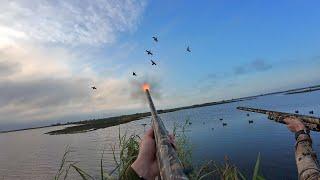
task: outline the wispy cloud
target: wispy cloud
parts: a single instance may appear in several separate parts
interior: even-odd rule
[[[249,63],[234,67],[234,74],[239,75],[248,73],[253,72],[260,72],[268,70],[272,68],[272,65],[268,63],[263,59],[259,58],[254,60]]]
[[[218,91],[223,93],[225,95],[221,95],[220,94],[220,99],[226,98],[234,98],[231,94],[229,89],[233,89],[236,88],[241,87],[242,81],[247,78],[241,75],[246,75],[252,73],[257,73],[257,72],[261,73],[260,76],[264,73],[268,73],[268,69],[269,71],[273,66],[265,60],[260,58],[258,58],[238,66],[233,67],[229,72],[222,73],[220,74],[214,73],[210,73],[205,76],[204,77],[201,81],[201,83],[197,83],[196,85],[201,95],[200,96],[207,94],[207,98],[208,97],[212,96],[210,92],[208,91],[210,88],[210,91],[215,90],[216,93]],[[245,95],[245,91],[241,92],[241,94],[240,91],[232,94],[236,94],[240,96]],[[217,98],[219,97],[219,96],[213,96]],[[245,90],[248,91],[248,89]]]
[[[315,56],[311,59],[316,62],[320,62],[320,55],[319,56]]]
[[[11,40],[21,39],[26,40],[34,40],[42,42],[49,42],[71,44],[87,44],[96,45],[113,42],[119,32],[134,30],[146,4],[145,1],[125,0],[76,0],[64,1],[65,0],[50,1],[36,0],[32,1],[19,0],[15,1],[0,1],[0,33],[1,31],[0,39],[6,40],[7,44]]]

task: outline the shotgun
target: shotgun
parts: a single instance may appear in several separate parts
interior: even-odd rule
[[[268,115],[268,119],[273,120],[280,123],[287,124],[282,120],[287,117],[294,117],[299,118],[308,130],[320,132],[320,118],[311,116],[295,114],[282,112],[266,110],[262,109],[251,108],[247,107],[237,107],[238,110],[240,110],[258,113],[264,114]]]
[[[149,90],[149,88],[144,88],[146,94],[150,109],[152,118],[152,125],[154,133],[156,145],[157,152],[157,156],[158,164],[160,172],[161,179],[165,180],[180,179],[187,179],[189,178],[185,175],[183,166],[177,155],[177,154],[173,146],[169,141],[168,132],[165,127],[162,121],[158,115],[152,100]]]

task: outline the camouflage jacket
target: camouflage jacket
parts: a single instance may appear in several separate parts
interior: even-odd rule
[[[320,167],[315,153],[312,148],[312,142],[311,137],[305,134],[301,134],[297,139],[296,145],[295,148],[295,155],[299,178],[301,180],[320,180]]]

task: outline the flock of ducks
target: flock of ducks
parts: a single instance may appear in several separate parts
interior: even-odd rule
[[[147,55],[152,57],[154,55],[152,51],[149,49],[150,50],[145,50],[145,51]],[[158,43],[159,42],[158,37],[154,36],[152,38],[155,43]],[[150,61],[152,66],[156,66],[158,64],[156,62],[151,59]],[[188,52],[191,52],[191,50],[189,46],[186,48],[187,53]],[[134,76],[137,76],[137,73],[136,72],[132,72],[133,77]]]
[[[145,50],[146,54],[150,56],[153,56],[154,55],[152,51],[150,50]],[[155,43],[158,43],[159,42],[158,37],[154,36],[152,38]],[[156,62],[151,59],[150,61],[152,66],[156,66],[157,64]],[[190,46],[187,46],[186,51],[190,53],[191,51],[191,50]],[[132,72],[132,76],[137,76],[137,73],[136,72]],[[92,90],[97,90],[96,86],[92,86],[92,88],[91,86]]]

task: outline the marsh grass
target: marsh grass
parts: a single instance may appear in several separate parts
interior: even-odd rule
[[[119,158],[118,159],[115,153],[115,144],[112,149],[113,153],[113,158],[116,164],[116,168],[111,173],[115,172],[117,169],[119,179],[122,179],[124,176],[127,169],[136,159],[138,155],[139,149],[139,145],[140,137],[136,135],[133,135],[127,136],[126,132],[125,134],[121,136],[120,127],[119,128],[119,133],[118,140],[119,138],[119,143],[118,147],[120,151],[119,156]]]
[[[192,163],[192,146],[189,138],[186,133],[189,126],[189,120],[186,120],[184,124],[174,124],[173,134],[176,136],[176,145],[178,156],[184,166],[185,172],[191,180],[217,179],[226,180],[248,180],[231,161],[226,156],[224,162],[220,164],[213,161],[212,160],[204,163],[198,167],[194,167]],[[111,146],[115,168],[108,172],[106,172],[103,166],[104,149],[102,152],[100,162],[100,174],[98,179],[105,180],[109,180],[124,179],[127,168],[136,160],[139,150],[140,137],[136,135],[127,135],[127,133],[121,134],[119,126],[118,143]],[[77,165],[77,162],[71,161],[69,159],[69,155],[73,151],[67,146],[56,175],[54,179],[57,180],[66,180],[71,170],[73,170],[83,180],[94,180],[95,178],[87,173]],[[252,176],[252,180],[264,180],[263,176],[260,173],[260,155],[259,153]],[[119,149],[119,154],[115,152]]]

